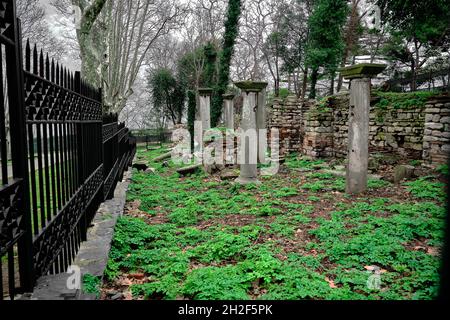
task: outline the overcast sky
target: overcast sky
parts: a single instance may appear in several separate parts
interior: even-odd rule
[[[75,36],[75,27],[72,21],[68,20],[63,17],[56,11],[54,7],[50,5],[51,0],[37,0],[42,4],[46,11],[46,19],[51,31],[59,38],[72,34],[72,36]],[[79,59],[76,60],[69,56],[67,56],[60,62],[62,63],[71,70],[74,71],[80,70],[80,63]],[[63,27],[63,23],[69,26],[68,28]]]

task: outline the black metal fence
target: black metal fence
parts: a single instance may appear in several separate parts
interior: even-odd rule
[[[132,133],[136,140],[136,144],[145,144],[147,149],[148,149],[156,145],[162,145],[160,144],[171,142],[172,136],[172,130],[133,130]]]
[[[411,91],[411,83],[415,80],[416,91],[445,91],[450,90],[450,67],[446,67],[441,69],[418,73],[414,79],[411,76],[388,80],[385,85],[386,86],[385,90],[403,92],[407,92]]]
[[[64,272],[71,263],[82,241],[86,239],[86,231],[100,203],[112,196],[116,183],[122,179],[123,171],[131,164],[136,148],[136,142],[124,124],[117,121],[117,115],[102,115],[101,91],[93,88],[81,79],[79,72],[72,73],[61,65],[53,61],[27,42],[24,56],[21,47],[20,22],[16,19],[15,0],[0,1],[0,78],[2,82],[0,89],[0,142],[1,164],[0,209],[0,300],[9,296],[12,300],[16,294],[31,290],[37,278],[46,274]]]

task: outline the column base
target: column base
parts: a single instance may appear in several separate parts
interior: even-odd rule
[[[257,184],[257,185],[261,184],[261,181],[260,181],[256,178],[243,177],[239,176],[235,181],[235,182],[243,185],[252,184]]]
[[[364,192],[367,191],[367,175],[365,175],[361,173],[348,173],[346,177],[346,193],[349,194],[359,194]]]

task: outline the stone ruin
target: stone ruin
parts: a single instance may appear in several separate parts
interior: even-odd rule
[[[424,106],[410,107],[406,109],[397,109],[391,106],[380,112],[375,106],[379,99],[373,95],[370,102],[369,125],[369,152],[379,152],[396,154],[401,157],[422,160],[432,165],[445,164],[449,158],[450,146],[450,96],[444,95],[431,98]],[[281,158],[293,152],[314,157],[332,157],[343,158],[347,157],[348,141],[349,92],[343,92],[328,99],[324,105],[312,100],[303,101],[293,96],[289,96],[285,100],[275,99],[272,105],[268,106],[268,128],[277,127],[280,131]]]

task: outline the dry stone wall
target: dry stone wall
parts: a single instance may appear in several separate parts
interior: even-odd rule
[[[431,163],[446,163],[450,152],[450,96],[442,97],[430,100],[426,105],[423,144],[423,159]]]
[[[289,96],[284,101],[280,99],[274,99],[272,105],[269,107],[267,119],[268,123],[268,132],[270,135],[270,128],[277,128],[279,131],[280,155],[280,159],[283,159],[286,154],[296,152],[300,152],[302,148],[303,137],[304,133],[302,130],[303,126],[303,116],[310,107],[310,103],[304,103],[300,101],[294,96]]]
[[[422,155],[423,136],[425,120],[425,106],[413,106],[406,109],[396,108],[389,106],[382,108],[375,106],[380,98],[372,98],[369,119],[369,150],[373,152],[377,151],[397,153],[410,158],[420,159]],[[346,156],[347,152],[348,113],[349,105],[349,95],[345,93],[331,98],[331,107],[333,115],[334,141],[334,146],[335,156],[340,157]]]
[[[450,96],[442,96],[438,98],[432,98],[425,104],[411,105],[406,107],[387,105],[382,106],[377,105],[381,97],[373,97],[371,103],[369,134],[369,152],[387,152],[414,159],[421,159],[434,164],[443,163],[447,161],[450,150]],[[344,92],[319,102],[308,101],[303,102],[293,97],[288,97],[285,101],[275,100],[270,108],[270,114],[268,118],[268,128],[277,127],[280,131],[280,153],[282,158],[286,153],[296,152],[315,157],[345,157],[347,153],[348,135],[348,124],[349,94]]]

